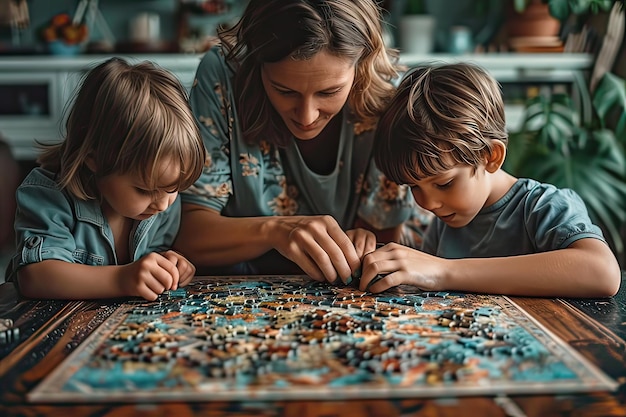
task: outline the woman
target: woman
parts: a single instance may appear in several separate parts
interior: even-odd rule
[[[208,156],[202,176],[183,196],[183,221],[175,246],[205,273],[286,273],[300,270],[317,280],[349,282],[360,273],[361,257],[375,249],[376,242],[400,241],[413,245],[419,244],[403,225],[418,224],[423,212],[419,212],[406,189],[387,181],[372,163],[373,128],[394,91],[392,80],[398,76],[397,53],[384,47],[379,8],[374,0],[251,0],[237,25],[218,34],[222,43],[207,52],[198,68],[190,102],[202,133]]]

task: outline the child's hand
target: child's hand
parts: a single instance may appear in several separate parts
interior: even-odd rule
[[[186,286],[193,278],[195,275],[196,270],[195,266],[182,255],[174,250],[169,250],[161,254],[163,256],[175,265],[178,271],[179,275],[179,279],[177,285],[172,287],[171,289],[174,290],[180,287]]]
[[[132,263],[127,265],[123,268],[123,272],[120,283],[124,293],[133,296],[140,296],[150,301],[154,300],[162,293],[166,290],[178,288],[179,279],[179,271],[177,265],[165,256],[158,253],[153,252]]]
[[[444,280],[447,260],[433,256],[412,248],[395,243],[390,243],[366,255],[363,261],[363,267],[359,290],[377,293],[401,284],[413,285],[423,291],[437,291],[446,290]]]

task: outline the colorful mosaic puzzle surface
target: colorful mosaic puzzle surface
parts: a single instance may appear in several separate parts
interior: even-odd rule
[[[614,383],[560,340],[553,336],[505,297],[451,293],[406,293],[399,289],[376,295],[361,292],[350,287],[334,287],[297,276],[220,277],[197,279],[187,287],[164,294],[156,302],[130,301],[123,304],[30,394],[31,401],[143,400],[152,402],[176,399],[185,401],[410,397],[529,393],[578,392],[608,389]]]

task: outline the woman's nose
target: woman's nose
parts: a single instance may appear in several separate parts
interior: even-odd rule
[[[311,99],[304,98],[300,103],[297,110],[297,114],[298,122],[303,126],[307,126],[313,123],[318,119],[319,115],[319,111],[315,102],[315,100]]]

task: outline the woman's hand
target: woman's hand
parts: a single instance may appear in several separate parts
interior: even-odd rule
[[[356,229],[346,233],[332,216],[293,216],[275,218],[276,223],[272,229],[273,246],[284,256],[294,262],[308,275],[313,279],[319,281],[327,281],[333,283],[340,279],[345,283],[349,281],[349,277],[360,268],[362,256],[375,247],[375,235],[363,229]]]
[[[375,250],[377,243],[377,239],[376,235],[372,232],[368,230],[361,228],[347,230],[346,234],[352,242],[358,257],[362,261],[364,256],[369,253]]]

